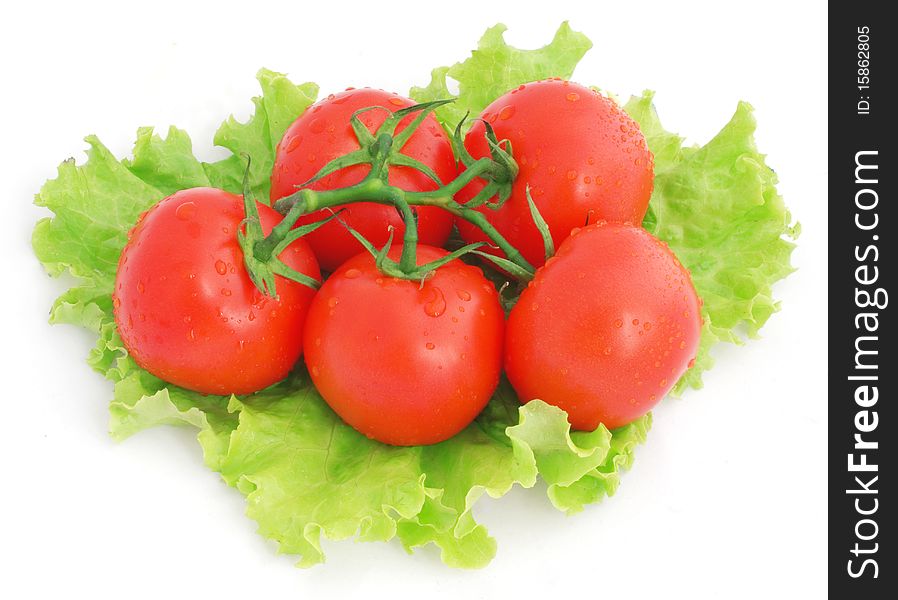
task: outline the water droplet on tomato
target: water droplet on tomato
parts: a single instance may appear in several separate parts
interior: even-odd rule
[[[694,367],[696,362],[695,357],[688,362],[687,367],[688,368],[690,369]]]
[[[566,174],[567,179],[572,181],[577,178],[578,173],[574,170],[568,170]]]
[[[352,268],[345,271],[344,276],[348,279],[354,279],[360,276],[362,272],[358,269]]]
[[[328,305],[330,308],[334,308],[339,302],[338,298],[334,297],[331,297],[328,301]]]
[[[195,215],[196,211],[196,205],[192,202],[184,202],[176,208],[175,213],[176,217],[181,220],[188,220],[192,219]]]
[[[465,312],[465,310],[464,306],[458,306],[457,309],[460,312]]]
[[[614,323],[615,327],[620,328],[621,328],[623,323],[621,319],[616,319]]]
[[[507,120],[511,118],[514,114],[516,109],[514,105],[506,105],[499,113],[498,118],[501,120]]]
[[[313,366],[311,370],[311,374],[314,376],[318,376],[320,372],[318,366]]]
[[[571,92],[566,95],[566,99],[569,101],[574,102],[580,99],[579,93]]]
[[[471,300],[471,295],[468,291],[464,290],[457,290],[456,293],[459,299],[466,302]]]
[[[633,318],[632,323],[634,326],[638,326],[639,325],[639,321],[638,319],[634,319]]]
[[[486,315],[486,313],[485,309],[481,308],[480,310],[479,308],[479,313],[481,317],[485,317]]]
[[[255,320],[256,317],[254,312],[252,311],[250,311],[247,316],[248,320],[251,321]]]
[[[662,388],[667,385],[668,380],[665,378],[659,382],[659,387],[663,387]]]
[[[137,284],[137,291],[141,294],[145,292],[145,286],[143,282],[139,281]]]
[[[317,134],[323,132],[327,125],[326,120],[320,118],[316,118],[310,123],[309,128],[310,131]]]
[[[225,296],[227,297],[232,295],[232,291],[226,288],[222,288],[220,291],[221,295]]]
[[[645,322],[643,325],[644,330],[648,331],[650,330],[652,326],[650,322]]]
[[[435,344],[431,342],[427,342],[425,345],[425,346],[428,350],[432,350],[435,349]]]
[[[121,301],[118,297],[114,297],[113,300],[113,306],[116,310],[117,309],[121,306]]]
[[[378,285],[383,285],[384,283],[384,279],[382,278],[376,278],[375,283]]]
[[[396,106],[403,106],[405,103],[402,99],[397,97],[393,97],[388,101],[392,104]]]
[[[583,181],[584,184],[590,184],[592,181],[591,177],[589,176],[584,176]]]
[[[190,329],[187,333],[187,337],[188,341],[194,341],[198,338],[194,329]]]
[[[430,286],[428,289],[427,296],[425,300],[424,309],[425,314],[432,317],[439,317],[446,311],[446,303],[444,295],[441,289],[435,286]]]
[[[219,259],[215,261],[214,266],[216,272],[220,275],[225,275],[227,272],[227,264],[223,261]]]
[[[531,310],[534,312],[538,311],[539,307],[540,306],[536,303],[535,303],[531,305]]]
[[[299,136],[295,136],[290,139],[285,149],[287,153],[294,151],[300,144],[303,139]]]

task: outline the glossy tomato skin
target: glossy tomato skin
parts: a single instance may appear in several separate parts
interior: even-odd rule
[[[129,234],[129,240],[120,258],[113,297],[116,325],[126,348],[140,366],[165,381],[199,392],[213,394],[244,394],[256,391],[283,379],[301,355],[302,328],[314,291],[303,285],[278,277],[276,282],[279,299],[265,297],[254,287],[244,267],[243,256],[235,235],[244,214],[242,197],[212,188],[194,188],[175,193],[146,212]],[[312,251],[301,239],[279,255],[285,264],[316,279],[321,277]],[[282,217],[267,206],[259,205],[260,220],[266,234]]]
[[[593,431],[601,422],[610,429],[624,425],[648,412],[671,388],[691,364],[697,352],[702,321],[699,302],[689,274],[666,245],[641,228],[626,224],[601,222],[575,231],[560,247],[556,255],[540,269],[511,312],[507,326],[505,361],[507,376],[523,402],[538,398],[565,410],[574,429]]]
[[[314,384],[329,405],[352,427],[369,437],[391,445],[420,445],[441,442],[462,430],[481,412],[498,384],[501,368],[505,318],[495,287],[486,280],[479,269],[456,260],[440,268],[423,283],[386,277],[376,270],[373,258],[366,252],[347,261],[326,281],[312,303],[305,331],[305,359]],[[446,255],[446,251],[419,245],[419,264]],[[398,259],[398,247],[390,255]]]
[[[414,104],[412,100],[380,90],[366,88],[347,90],[314,104],[288,128],[278,147],[271,182],[271,200],[275,201],[296,191],[296,187],[311,179],[323,166],[333,159],[359,149],[359,143],[349,123],[354,111],[371,106],[382,106],[394,111]],[[414,133],[401,151],[430,167],[445,184],[458,174],[450,141],[434,117],[430,115]],[[361,202],[346,206],[341,218],[379,248],[386,244],[391,225],[396,239],[401,239],[404,225],[396,210],[388,205]],[[333,271],[346,260],[359,253],[363,248],[339,222],[333,221],[305,237],[313,249],[323,270]],[[437,207],[421,207],[417,209],[419,242],[442,247],[451,233],[453,216]],[[437,189],[437,184],[418,171],[405,167],[393,167],[389,170],[389,183],[409,191],[425,191]],[[356,165],[338,171],[311,185],[311,189],[324,190],[350,186],[360,182],[370,170],[370,165]],[[359,118],[373,132],[387,119],[385,110],[372,110],[361,114]],[[328,209],[302,217],[298,224],[314,222],[333,214]],[[416,116],[411,114],[396,127],[399,134]]]
[[[637,124],[611,100],[588,88],[562,80],[553,79],[526,84],[495,100],[481,113],[480,118],[490,123],[499,140],[506,139],[512,143],[513,154],[520,169],[509,200],[499,210],[479,209],[492,224],[535,266],[542,265],[545,257],[542,239],[531,217],[526,196],[528,184],[534,202],[548,224],[557,248],[573,228],[601,220],[642,223],[653,187],[653,157]],[[465,138],[465,146],[475,158],[490,156],[484,135],[485,127],[482,121],[476,121]],[[460,218],[457,223],[465,242],[486,241],[481,231]],[[459,201],[466,202],[483,187],[482,180],[477,180],[456,196]]]

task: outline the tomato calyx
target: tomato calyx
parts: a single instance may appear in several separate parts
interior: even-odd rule
[[[245,266],[252,283],[265,295],[277,298],[276,283],[276,274],[316,290],[321,286],[319,281],[288,266],[278,258],[285,248],[297,239],[336,217],[336,213],[328,219],[289,231],[273,244],[261,244],[267,239],[262,228],[261,221],[257,205],[249,183],[249,172],[251,160],[249,156],[245,156],[247,163],[243,185],[243,196],[245,217],[238,228],[237,233],[238,242],[243,253]]]
[[[519,171],[507,140],[498,140],[491,128],[487,129],[487,140],[491,149],[491,156],[475,160],[458,142],[464,119],[456,129],[456,152],[466,169],[450,182],[443,182],[431,168],[400,151],[414,132],[435,109],[454,100],[439,100],[410,106],[394,112],[383,106],[366,107],[353,113],[350,123],[360,148],[328,162],[309,180],[298,186],[298,191],[277,201],[273,207],[286,216],[266,238],[250,240],[251,256],[264,258],[271,256],[284,240],[301,236],[292,228],[301,216],[319,210],[356,202],[372,202],[394,206],[405,224],[401,259],[397,262],[387,259],[385,249],[377,249],[357,234],[352,234],[376,257],[383,254],[378,265],[386,275],[418,280],[440,265],[416,265],[416,248],[418,240],[416,206],[435,206],[472,223],[483,231],[491,244],[504,253],[505,259],[478,250],[484,243],[471,244],[454,252],[452,257],[441,264],[467,253],[474,253],[494,263],[519,281],[530,281],[536,269],[509,243],[476,208],[479,204],[461,204],[454,199],[457,194],[478,177],[485,182],[480,205],[495,197],[499,200],[486,206],[498,206],[510,196],[513,183]],[[361,164],[371,165],[370,171],[361,182],[347,187],[325,190],[313,190],[306,187],[338,170]],[[388,183],[389,166],[401,166],[417,170],[433,181],[439,187],[432,191],[409,191]],[[386,110],[391,114],[373,134],[359,118],[360,114],[373,110]],[[401,132],[395,133],[399,124],[413,113],[417,115]]]

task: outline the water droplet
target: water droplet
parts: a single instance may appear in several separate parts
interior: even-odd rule
[[[252,311],[250,311],[247,317],[249,321],[251,321],[255,320],[256,317],[254,312]]]
[[[221,295],[225,296],[227,297],[232,295],[232,291],[226,288],[222,288],[220,291]]]
[[[307,156],[307,161],[311,163],[315,162],[317,157],[316,156],[315,154],[311,153]]]
[[[456,293],[459,299],[466,302],[471,300],[471,295],[468,291],[464,290],[457,290]]]
[[[639,321],[638,319],[634,319],[633,318],[632,323],[634,326],[638,326],[639,325]]]
[[[323,119],[317,118],[319,119],[315,119],[310,123],[309,128],[310,131],[317,134],[323,132],[327,125],[327,122]]]
[[[146,320],[146,316],[144,313],[140,313],[138,316],[138,320],[141,322],[145,322]]]
[[[432,350],[435,349],[435,344],[431,342],[427,342],[425,346],[428,350]]]
[[[606,347],[603,352],[606,355],[610,355],[612,352],[612,348],[610,347]]]
[[[580,95],[574,92],[571,92],[566,95],[566,99],[569,101],[574,102],[580,99]]]
[[[352,268],[345,271],[344,276],[348,279],[354,279],[360,276],[362,272],[358,269]]]
[[[312,367],[311,372],[313,376],[317,376],[319,375],[320,371],[317,365]]]
[[[227,272],[227,266],[225,262],[219,259],[215,261],[214,267],[216,271],[219,275],[225,275]]]
[[[594,165],[595,163],[595,159],[591,157],[589,157],[587,161],[589,165]]]
[[[463,352],[460,356],[460,358],[462,361],[466,360],[466,354],[464,353]]]
[[[429,286],[424,306],[424,311],[428,316],[435,317],[441,316],[446,311],[446,303],[444,295],[441,289],[435,286]]]
[[[583,183],[585,184],[589,184],[593,181],[592,180],[590,176],[585,176],[583,179]]]
[[[615,327],[620,328],[621,328],[623,323],[621,319],[616,319],[614,323]]]
[[[507,120],[511,118],[514,114],[516,109],[514,105],[508,105],[501,109],[498,116],[499,120]]]
[[[379,285],[383,285],[384,283],[384,279],[382,278],[376,278],[375,283]]]
[[[196,211],[196,205],[192,202],[184,202],[176,208],[175,213],[176,217],[181,220],[188,220],[192,219],[195,215]]]
[[[572,181],[577,178],[578,173],[574,170],[568,170],[566,174],[567,179]]]
[[[339,302],[338,298],[334,297],[331,297],[328,301],[328,305],[330,308],[334,308]]]
[[[649,398],[650,401],[653,402],[656,400],[656,397],[653,393]]]
[[[121,301],[118,297],[114,297],[113,300],[113,306],[116,310],[117,309],[121,306]]]
[[[694,367],[696,362],[695,357],[688,362],[687,367],[688,368],[690,369]]]
[[[683,349],[686,347],[686,343],[685,341],[681,341],[679,345],[680,350],[681,349]]]
[[[285,149],[287,153],[294,151],[300,144],[302,140],[301,136],[296,136],[291,138],[287,145]]]
[[[245,348],[246,341],[241,339],[241,340],[238,341],[238,350],[242,352]]]
[[[453,323],[457,323],[458,322],[458,318],[456,316],[452,316],[451,319],[451,320]]]
[[[198,338],[197,337],[195,330],[191,328],[187,333],[187,337],[188,341],[194,341]]]
[[[535,303],[531,305],[531,310],[535,312],[539,309],[539,305],[536,303]]]
[[[648,331],[650,330],[652,326],[650,322],[645,322],[643,326],[644,330]]]
[[[481,308],[480,310],[479,308],[479,313],[481,317],[485,317],[486,315],[486,313],[485,309]]]
[[[145,292],[145,285],[143,282],[139,281],[137,284],[137,291],[141,294]]]
[[[458,306],[457,309],[460,312],[465,312],[465,310],[464,306]]]
[[[659,382],[659,387],[663,387],[662,388],[667,385],[668,380],[665,378]]]
[[[401,98],[395,97],[389,100],[390,103],[396,106],[403,106],[405,103]]]

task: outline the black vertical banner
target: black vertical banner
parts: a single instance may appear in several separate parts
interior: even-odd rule
[[[898,597],[898,567],[894,557],[895,471],[894,456],[898,435],[895,406],[898,375],[898,364],[892,351],[896,343],[895,310],[891,305],[898,268],[894,248],[898,233],[896,144],[898,140],[895,115],[898,107],[894,98],[898,24],[885,14],[889,3],[839,1],[829,4],[829,108],[829,359],[829,583],[832,597],[873,599]]]

